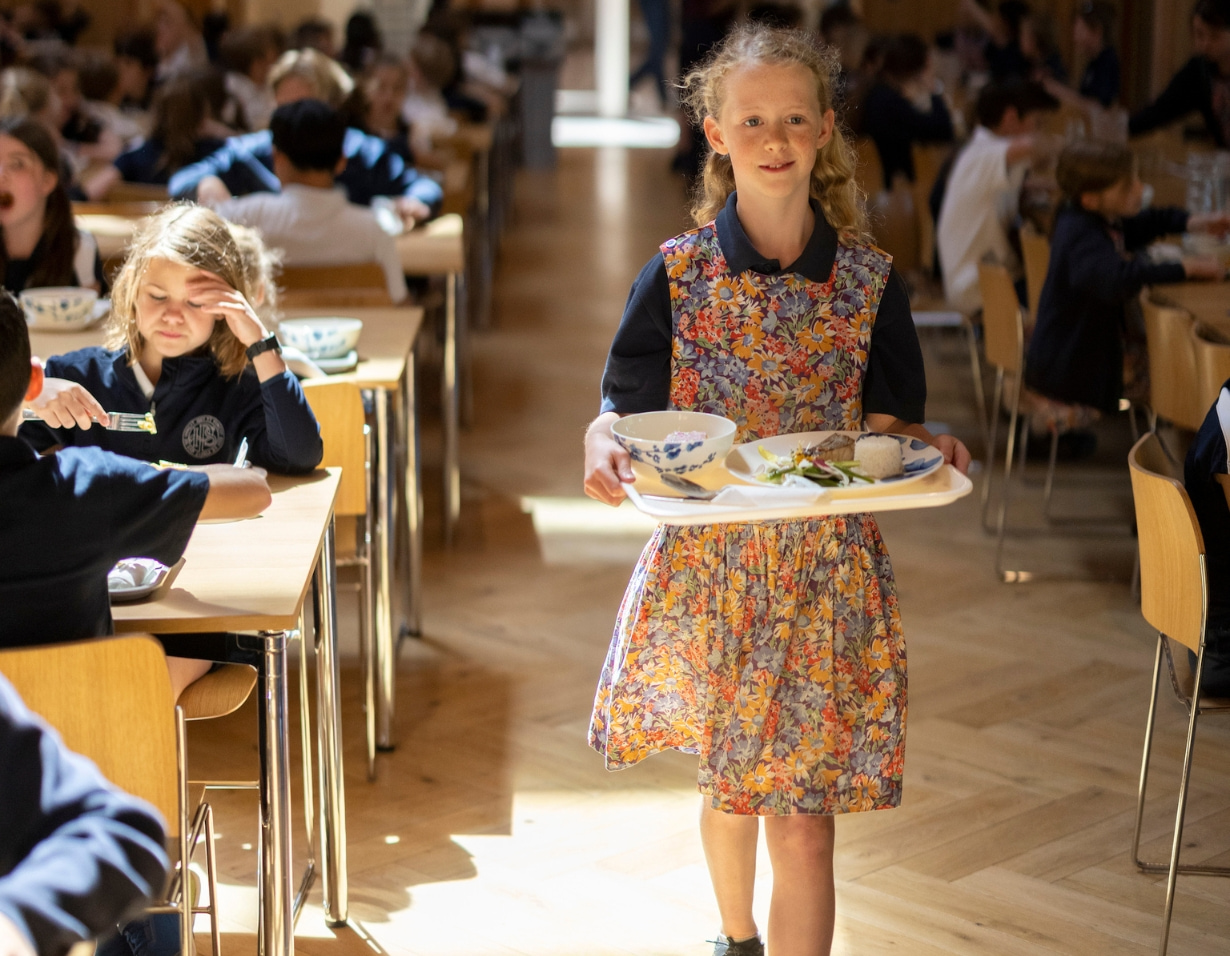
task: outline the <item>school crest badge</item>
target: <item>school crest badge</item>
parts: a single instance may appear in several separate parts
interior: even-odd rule
[[[225,437],[225,429],[220,420],[212,415],[200,415],[190,421],[184,428],[182,434],[182,444],[188,455],[197,459],[205,459],[218,453],[223,448]]]

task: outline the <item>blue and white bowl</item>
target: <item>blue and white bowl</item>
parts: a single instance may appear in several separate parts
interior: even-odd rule
[[[27,289],[20,293],[19,298],[29,325],[42,328],[83,328],[91,322],[98,293],[91,289],[76,287],[42,287]]]
[[[616,440],[629,454],[633,462],[648,466],[659,474],[670,473],[679,475],[694,471],[714,462],[723,460],[732,447],[736,429],[735,423],[723,417],[706,413],[677,411],[660,411],[628,415],[612,425],[612,433]],[[667,436],[677,432],[704,432],[707,437],[702,440],[688,441],[667,441]]]
[[[340,317],[321,317],[283,320],[280,324],[278,336],[282,344],[297,348],[313,360],[340,358],[356,348],[363,326],[362,320]]]

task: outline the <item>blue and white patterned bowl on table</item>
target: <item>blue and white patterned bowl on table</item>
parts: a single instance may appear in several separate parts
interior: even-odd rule
[[[99,295],[95,290],[78,287],[39,287],[25,290],[18,295],[29,325],[40,328],[57,328],[84,327],[92,321],[94,308]]]
[[[723,460],[732,447],[736,429],[735,423],[723,417],[706,413],[677,411],[658,411],[625,416],[612,425],[613,437],[629,454],[633,462],[648,466],[658,473],[684,474]],[[705,438],[692,441],[666,441],[667,437],[678,432],[704,432]]]
[[[282,344],[297,348],[311,359],[327,359],[340,358],[356,348],[363,326],[362,320],[340,317],[321,317],[283,320],[280,324],[278,335]]]

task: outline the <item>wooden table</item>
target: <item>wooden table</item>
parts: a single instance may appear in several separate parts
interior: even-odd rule
[[[1153,286],[1152,293],[1155,301],[1176,306],[1191,312],[1193,317],[1230,334],[1230,282],[1189,281],[1178,283]]]
[[[406,513],[404,521],[408,551],[405,585],[405,633],[421,634],[422,507],[413,350],[424,317],[422,308],[389,307],[385,308],[349,308],[340,311],[346,316],[361,319],[364,324],[358,345],[361,360],[355,370],[334,377],[350,380],[371,394],[374,406],[375,460],[372,464],[374,515],[374,543],[376,594],[374,650],[368,661],[376,691],[374,708],[368,719],[374,719],[374,736],[369,734],[369,769],[374,758],[373,747],[390,751],[394,745],[392,733],[395,690],[395,664],[397,641],[403,629],[392,626],[392,577],[396,559],[396,471],[400,471]],[[287,310],[285,318],[305,317],[320,313],[318,309]],[[403,451],[399,457],[393,452],[398,445]]]
[[[177,575],[148,599],[112,607],[116,634],[150,632],[170,635],[222,631],[257,631],[262,664],[259,691],[261,759],[260,801],[261,847],[258,882],[260,912],[259,951],[263,956],[294,956],[294,915],[290,821],[288,702],[286,648],[299,624],[307,596],[315,583],[318,596],[317,627],[321,824],[326,916],[336,926],[347,920],[346,839],[336,633],[333,524],[332,513],[341,471],[332,468],[297,478],[270,475],[273,503],[259,517],[237,522],[197,524]]]

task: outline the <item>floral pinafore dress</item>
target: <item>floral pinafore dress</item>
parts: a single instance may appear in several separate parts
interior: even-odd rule
[[[625,768],[666,747],[700,755],[698,786],[715,809],[744,814],[838,813],[895,807],[901,800],[906,702],[905,650],[891,566],[873,517],[863,514],[800,520],[657,527],[628,585],[598,688],[590,731],[590,745],[604,754],[608,769]],[[872,329],[892,260],[873,246],[840,244],[831,276],[821,284],[796,275],[729,274],[713,223],[662,245],[670,286],[673,331],[671,406],[723,415],[738,423],[737,441],[812,430],[859,429],[862,421],[861,395]]]

